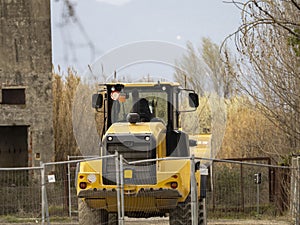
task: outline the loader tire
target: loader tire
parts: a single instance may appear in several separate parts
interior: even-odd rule
[[[206,200],[205,198],[201,198],[198,202],[198,225],[207,225],[207,221],[206,206],[205,200]]]
[[[190,225],[192,224],[191,217],[191,200],[190,196],[184,201],[186,202],[178,203],[178,204],[175,209],[170,211],[169,216],[169,224],[172,225]]]
[[[192,223],[191,203],[191,200],[190,195],[186,200],[186,201],[182,203],[178,203],[177,207],[169,213],[169,224],[172,225],[191,225]],[[206,214],[205,199],[200,199],[198,202],[198,225],[206,225]]]
[[[118,214],[116,213],[109,213],[108,220],[108,225],[118,225]]]
[[[102,209],[93,209],[89,207],[86,203],[86,202],[79,198],[78,201],[78,213],[79,225],[101,225],[108,224],[108,213],[106,210]]]

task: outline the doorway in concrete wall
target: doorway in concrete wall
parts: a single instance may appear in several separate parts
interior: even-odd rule
[[[27,167],[28,165],[28,126],[0,126],[0,168],[15,167]]]

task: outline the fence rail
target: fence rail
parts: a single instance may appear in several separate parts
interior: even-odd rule
[[[276,216],[290,214],[292,215],[296,225],[299,221],[299,210],[300,184],[300,156],[294,159],[292,167],[273,166],[266,158],[262,159],[232,159],[228,160],[202,159],[200,161],[205,161],[209,160],[211,162],[209,167],[210,173],[207,183],[207,200],[208,218],[227,216],[238,218],[247,216],[260,215]],[[57,217],[64,217],[77,221],[77,215],[78,201],[76,196],[75,181],[76,166],[78,162],[96,159],[100,159],[100,157],[86,157],[85,159],[69,156],[67,161],[61,162],[42,163],[40,167],[20,168],[0,168],[0,216],[14,216],[20,218],[29,218],[42,224],[50,224],[51,220]],[[120,214],[119,221],[123,220],[126,224],[126,217],[124,220],[124,212],[121,207],[119,213]],[[146,163],[143,161],[127,163],[124,161],[119,168],[122,172],[122,166],[129,164]],[[258,173],[261,177],[261,182],[257,183],[255,179]],[[119,203],[125,201],[122,194],[120,193]],[[119,185],[124,185],[123,181],[119,179]],[[171,158],[161,160],[173,160]]]

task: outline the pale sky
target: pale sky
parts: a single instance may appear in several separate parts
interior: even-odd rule
[[[64,0],[51,0],[52,12],[52,32],[53,64],[56,69],[58,64],[64,71],[68,67],[72,67],[80,73],[84,72],[88,68],[88,64],[93,64],[97,59],[110,50],[129,43],[148,40],[163,41],[176,44],[185,47],[188,41],[192,42],[196,47],[200,47],[201,38],[206,37],[210,38],[215,44],[221,44],[225,37],[234,32],[238,27],[240,23],[240,11],[232,4],[225,3],[221,0],[79,0],[69,0],[74,3],[75,15],[74,20],[68,17],[67,8],[64,3]]]

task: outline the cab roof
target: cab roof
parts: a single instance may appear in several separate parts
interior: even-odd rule
[[[177,82],[140,82],[130,83],[116,82],[112,82],[110,83],[100,84],[100,86],[104,86],[102,85],[109,86],[120,85],[124,85],[126,87],[153,87],[159,85],[168,85],[174,87],[178,87],[181,85]]]

